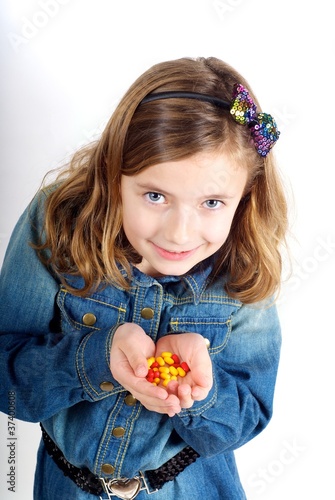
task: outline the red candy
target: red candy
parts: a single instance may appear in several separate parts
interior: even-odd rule
[[[190,369],[187,363],[185,362],[181,362],[183,363],[180,363],[181,368],[183,368],[183,370],[187,373],[189,370],[190,372]]]
[[[179,366],[180,362],[178,355],[174,354],[172,354],[171,357],[174,361],[177,366],[178,364]]]

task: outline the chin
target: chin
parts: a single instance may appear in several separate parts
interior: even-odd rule
[[[155,274],[152,276],[182,276],[189,272],[196,264],[191,264],[193,265],[185,266],[157,266],[157,268],[155,268]]]

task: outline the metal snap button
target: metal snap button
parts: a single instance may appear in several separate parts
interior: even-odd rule
[[[110,382],[106,381],[105,381],[100,384],[100,389],[107,392],[108,391],[112,391],[114,388],[114,384]]]
[[[210,340],[206,338],[204,338],[205,343],[208,350],[210,347]]]
[[[125,397],[125,401],[126,405],[130,406],[134,406],[136,404],[137,400],[132,394],[130,394]]]
[[[119,438],[119,437],[123,437],[125,433],[125,429],[122,427],[115,427],[112,432],[113,436]]]
[[[87,326],[92,326],[96,323],[97,319],[95,315],[92,313],[86,313],[82,318],[83,323]]]
[[[141,310],[141,317],[144,319],[152,319],[154,315],[154,310],[152,308],[146,307]]]
[[[110,464],[106,463],[105,462],[102,466],[102,472],[105,474],[110,475],[114,473],[115,469],[115,467]]]

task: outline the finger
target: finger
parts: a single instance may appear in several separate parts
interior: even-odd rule
[[[191,367],[192,379],[195,386],[201,387],[205,389],[210,389],[213,383],[212,364],[210,357],[207,351],[204,354],[203,350],[199,355],[194,356],[192,360],[192,369]]]
[[[149,399],[153,401],[159,400],[164,401],[168,399],[169,395],[165,388],[158,386],[153,385],[144,378],[139,378],[135,376],[131,376],[129,380],[123,385],[127,390],[133,394],[135,398],[142,402],[143,398]]]
[[[187,384],[180,384],[178,388],[178,396],[180,400],[180,404],[182,408],[186,409],[187,408],[191,408],[193,405],[194,401],[192,397],[192,391],[191,387]]]
[[[139,377],[146,377],[148,370],[147,358],[154,354],[155,349],[155,345],[152,339],[137,325],[127,323],[120,326],[114,336],[111,352],[115,353],[115,349],[119,349],[119,356],[122,356],[128,363],[135,375]]]
[[[133,369],[134,373],[137,377],[146,377],[148,373],[148,367],[147,360],[145,357],[141,357],[139,356],[138,358],[133,360],[131,358],[129,361],[130,365]]]
[[[129,366],[127,372],[132,372],[137,377],[146,377],[148,372],[148,365],[147,358],[149,357],[147,354],[140,351],[134,352],[131,349],[127,350],[122,348],[122,353]]]
[[[168,414],[170,417],[181,411],[180,401],[176,396],[172,395],[168,395],[168,397],[164,400],[157,399],[156,397],[146,396],[138,400],[144,405],[148,410],[163,414]]]
[[[201,401],[205,399],[208,395],[210,390],[209,388],[205,388],[198,386],[194,386],[192,389],[191,396],[192,394],[192,399],[195,401]]]
[[[210,390],[213,384],[213,379],[211,370],[209,371],[207,367],[206,367],[203,372],[200,367],[197,367],[192,373],[192,377],[194,384],[194,386],[197,386],[206,390]]]

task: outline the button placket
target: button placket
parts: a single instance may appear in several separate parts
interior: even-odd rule
[[[113,408],[107,423],[104,442],[102,442],[97,461],[98,468],[100,463],[102,473],[110,477],[120,477],[122,474],[122,467],[131,438],[131,434],[134,427],[133,423],[138,417],[141,407],[137,400],[131,394],[123,392],[119,396],[116,403]],[[141,326],[148,335],[155,340],[158,332],[162,298],[163,291],[160,285],[157,283],[149,287],[143,286],[138,287],[134,296],[133,318],[129,318],[129,320]]]
[[[141,406],[136,404],[137,400],[131,395],[124,391],[119,394],[110,414],[108,420],[105,431],[105,437],[100,447],[96,462],[97,472],[100,476],[99,468],[103,476],[112,477],[119,477],[121,474],[122,462],[131,437],[132,422],[137,419]],[[133,401],[133,404],[126,404],[127,397],[129,402]]]

